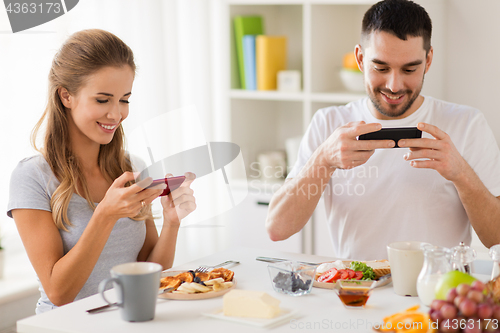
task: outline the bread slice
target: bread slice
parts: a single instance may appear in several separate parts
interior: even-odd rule
[[[387,274],[391,273],[391,271],[389,261],[384,259],[385,260],[382,260],[366,261],[366,264],[372,268],[375,274],[377,279]]]

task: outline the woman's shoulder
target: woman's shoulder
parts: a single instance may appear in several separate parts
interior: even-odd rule
[[[52,170],[42,154],[38,154],[33,156],[27,157],[18,162],[12,173],[13,178],[21,177],[36,178],[47,178],[53,176]]]
[[[26,171],[40,169],[45,171],[46,169],[50,170],[50,166],[49,165],[42,154],[39,154],[24,158],[17,163],[16,169],[20,169],[26,172]]]

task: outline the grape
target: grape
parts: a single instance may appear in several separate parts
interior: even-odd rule
[[[495,319],[500,320],[500,305],[494,305],[493,308],[493,312],[492,317]]]
[[[482,293],[483,292],[481,292],[477,290],[470,290],[467,294],[467,298],[468,298],[472,300],[477,303],[481,303],[483,301],[484,297]]]
[[[446,301],[442,300],[438,300],[436,299],[432,301],[430,307],[435,310],[440,310],[443,305],[446,304]]]
[[[492,307],[488,304],[484,303],[477,305],[477,313],[479,318],[484,319],[491,318],[493,311]]]
[[[457,285],[456,290],[457,294],[462,296],[466,296],[467,294],[471,288],[471,286],[467,284],[464,283]]]
[[[457,309],[455,306],[448,303],[447,303],[442,306],[440,311],[444,319],[454,319],[457,314]]]
[[[440,310],[432,310],[431,308],[430,316],[433,321],[441,322],[444,319],[442,315]]]
[[[465,333],[481,333],[481,330],[477,324],[477,321],[475,325],[471,325],[468,321],[466,328],[462,331]]]
[[[471,288],[478,291],[483,292],[484,288],[485,288],[485,284],[482,282],[478,280],[476,280],[472,283]]]
[[[446,299],[447,301],[452,302],[457,295],[457,293],[456,288],[453,288],[449,290],[447,294]]]
[[[464,316],[469,317],[473,316],[476,312],[477,306],[475,302],[468,298],[465,298],[459,305],[459,309],[462,313]]]
[[[453,300],[455,306],[458,308],[460,304],[461,303],[462,303],[465,298],[466,300],[466,297],[464,296],[457,296],[454,300],[454,302]]]

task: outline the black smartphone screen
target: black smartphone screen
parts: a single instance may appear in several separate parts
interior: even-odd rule
[[[401,128],[384,128],[378,131],[364,134],[359,136],[357,140],[393,140],[396,144],[394,148],[399,148],[398,143],[399,139],[407,139],[422,138],[422,131],[415,127],[403,127]]]

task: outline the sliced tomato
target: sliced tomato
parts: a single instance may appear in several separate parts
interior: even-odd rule
[[[341,273],[337,270],[336,274],[333,276],[333,282],[337,282],[335,281],[341,278],[340,277]]]
[[[349,279],[351,279],[355,277],[355,271],[351,269],[347,269],[347,271],[349,275]]]
[[[355,274],[355,279],[357,280],[361,280],[363,277],[363,272],[361,271],[356,271]]]
[[[342,272],[341,271],[341,276],[340,278],[344,280],[344,279],[348,279],[349,277],[349,272],[346,270],[341,270]]]
[[[318,277],[318,282],[327,282],[325,283],[333,282],[336,275],[339,275],[338,270],[335,268],[333,268],[320,275],[319,279]]]

